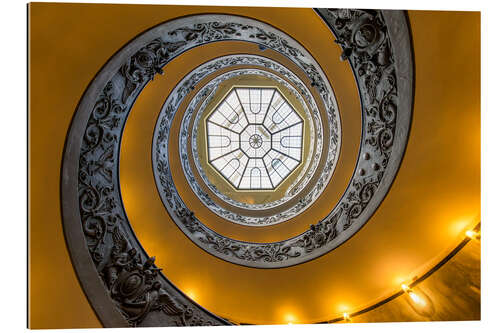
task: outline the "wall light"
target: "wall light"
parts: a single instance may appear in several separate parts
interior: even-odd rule
[[[402,284],[401,287],[404,292],[408,294],[412,301],[421,306],[425,306],[426,304],[425,300],[417,294],[409,287],[405,284]]]
[[[407,294],[409,298],[408,302],[414,311],[422,316],[429,317],[433,315],[435,310],[432,302],[428,296],[424,292],[420,290],[417,291],[405,284],[402,284],[401,287],[403,291]]]
[[[295,316],[291,314],[287,314],[286,316],[285,314],[285,321],[286,321],[288,325],[290,325],[294,324],[295,320]]]
[[[475,240],[479,240],[480,238],[480,232],[473,230],[467,230],[465,233],[466,236],[471,239]]]
[[[435,314],[435,307],[432,300],[422,289],[417,286],[418,280],[415,276],[410,285],[403,283],[400,286],[404,293],[404,298],[411,308],[418,314],[425,317],[430,318]],[[341,322],[342,318],[346,322],[351,322],[351,316],[347,311],[351,310],[348,306],[342,305],[336,310],[343,313],[343,317],[337,317],[326,322],[330,323]],[[481,236],[480,223],[474,227],[476,228],[465,231],[465,236],[470,239],[480,241]],[[409,281],[402,277],[397,277],[394,282],[398,284],[404,281]],[[359,311],[353,314],[356,316],[367,311]],[[446,262],[449,259],[444,259],[439,265]],[[380,302],[374,306],[377,307],[384,303]],[[461,228],[461,232],[463,232],[463,228]],[[459,246],[463,246],[462,242]]]

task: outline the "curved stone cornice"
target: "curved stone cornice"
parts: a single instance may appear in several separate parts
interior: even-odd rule
[[[296,196],[307,183],[310,176],[315,170],[318,163],[324,140],[322,123],[315,101],[308,98],[308,94],[301,88],[305,88],[303,85],[295,86],[299,81],[290,80],[293,73],[285,67],[266,59],[262,57],[257,57],[262,59],[264,67],[259,73],[260,76],[273,80],[288,92],[295,97],[304,113],[303,115],[309,127],[310,133],[308,137],[310,145],[315,144],[309,151],[304,160],[306,165],[295,178],[281,198],[263,203],[249,204],[235,200],[226,196],[222,193],[218,196],[225,201],[236,207],[244,208],[253,211],[268,209],[278,206]],[[212,101],[218,93],[215,89],[200,106],[200,112],[197,113],[192,126],[192,156],[199,156],[199,151],[196,138],[198,137],[198,127],[193,124],[199,124],[205,109]],[[198,172],[207,184],[209,182],[204,171],[199,159],[194,159]],[[218,192],[218,190],[214,185],[209,186],[213,192]],[[276,75],[276,68],[280,68],[279,72],[281,76]],[[313,165],[309,167],[309,162],[314,158]],[[274,74],[268,70],[273,68]],[[288,80],[292,81],[293,85],[288,82]],[[303,95],[307,95],[305,101]],[[284,71],[287,75],[283,76]],[[303,93],[299,93],[298,89]]]
[[[157,26],[134,39],[111,58],[90,84],[77,107],[66,141],[61,176],[61,200],[65,236],[76,273],[88,297],[104,326],[113,327],[131,325],[154,326],[189,325],[224,325],[229,323],[201,308],[171,284],[154,264],[154,257],[148,256],[135,236],[127,219],[120,194],[118,169],[119,149],[123,128],[133,103],[146,84],[171,60],[192,47],[222,40],[240,40],[254,42],[282,53],[303,69],[321,95],[331,99],[330,108],[334,108],[333,92],[323,83],[328,81],[316,69],[317,64],[306,56],[298,43],[282,37],[282,33],[269,25],[251,19],[227,15],[199,15],[176,19]],[[413,96],[413,64],[409,34],[404,14],[400,12],[345,10],[318,10],[332,29],[351,64],[362,96],[363,116],[363,140],[356,172],[341,200],[327,217],[297,237],[277,243],[246,243],[222,237],[201,224],[174,193],[168,193],[167,210],[183,231],[193,233],[208,252],[230,262],[253,267],[270,268],[284,267],[308,261],[330,251],[353,235],[368,220],[385,196],[396,174],[404,152],[410,124]],[[334,142],[340,138],[330,138]]]
[[[267,243],[252,243],[240,241],[226,237],[215,232],[203,224],[175,195],[175,189],[167,166],[158,172],[165,175],[163,187],[169,189],[163,193],[171,196],[172,204],[167,208],[180,228],[199,246],[208,252],[222,259],[241,265],[262,268],[274,268],[291,266],[311,260],[332,250],[350,237],[366,223],[385,196],[395,176],[404,153],[409,130],[413,98],[412,81],[407,80],[412,76],[411,48],[408,29],[404,35],[400,31],[393,37],[385,23],[383,13],[375,11],[338,10],[327,10],[325,16],[326,21],[338,37],[337,42],[344,47],[343,59],[350,59],[362,98],[363,134],[356,171],[351,180],[344,195],[325,218],[311,226],[309,230],[293,238],[277,242]],[[407,28],[404,15],[397,12],[386,12],[390,20],[398,20],[398,29],[402,25]],[[398,45],[408,46],[401,49],[393,49],[392,44],[395,40]],[[167,130],[168,124],[164,123],[163,128]]]
[[[317,136],[310,139],[321,141],[318,148],[319,152],[313,156],[312,166],[294,192],[274,202],[250,208],[255,210],[260,209],[268,209],[284,203],[298,194],[316,172],[321,156],[321,152],[323,135],[319,111],[312,96],[308,91],[304,84],[283,66],[263,57],[248,55],[233,55],[215,59],[195,70],[176,86],[166,101],[158,119],[158,123],[163,125],[156,128],[153,143],[153,161],[155,177],[163,201],[165,202],[166,185],[171,192],[176,190],[167,183],[161,183],[159,167],[169,165],[168,156],[168,139],[170,135],[171,121],[163,119],[167,116],[166,108],[175,103],[173,109],[177,110],[182,100],[180,96],[183,86],[195,86],[202,78],[223,66],[244,65],[254,65],[274,70],[293,80],[298,85],[300,92],[295,92],[300,101],[303,94],[313,107],[311,116],[314,120],[316,128],[321,128],[315,134],[312,130],[310,134]],[[279,223],[294,217],[309,207],[322,192],[327,182],[323,182],[314,187],[309,193],[304,194],[300,204],[274,215],[261,217],[237,214],[216,204],[203,190],[196,181],[188,162],[187,153],[189,131],[188,126],[196,105],[200,102],[202,98],[208,95],[207,99],[203,102],[205,104],[220,83],[234,76],[249,73],[256,73],[270,78],[284,85],[291,91],[296,91],[290,84],[276,75],[266,71],[253,69],[244,69],[222,75],[214,79],[201,89],[192,99],[184,114],[179,137],[179,150],[183,168],[190,185],[198,197],[207,207],[220,216],[232,222],[249,225],[269,225]],[[338,151],[336,146],[330,144],[326,161],[329,166],[322,169],[320,177],[329,180],[332,175]],[[246,208],[248,206],[223,196],[223,200],[235,206]],[[210,183],[197,163],[197,168],[206,184]],[[338,128],[329,127],[330,131],[329,136],[337,135]],[[193,127],[192,141],[196,141],[197,131]],[[216,188],[212,185],[210,189],[219,195]],[[197,155],[196,146],[193,145],[193,155]],[[199,121],[199,113],[195,122]],[[306,104],[302,102],[304,109]],[[158,140],[160,136],[164,140]]]

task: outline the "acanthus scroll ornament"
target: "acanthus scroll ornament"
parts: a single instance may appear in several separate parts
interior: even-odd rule
[[[186,45],[186,41],[172,42],[164,42],[160,39],[156,39],[138,52],[125,63],[121,68],[121,73],[125,78],[125,86],[122,95],[122,102],[126,103],[128,98],[136,91],[138,87],[152,80],[156,74],[163,74],[162,67],[169,61],[169,55],[181,47]]]
[[[362,151],[369,151],[373,159],[380,167],[378,174],[383,175],[389,159],[395,130],[397,91],[392,62],[380,63],[377,59],[387,59],[379,54],[391,47],[381,13],[360,11],[328,10],[329,15],[336,19],[334,28],[340,45],[344,48],[343,56],[349,58],[355,69],[356,76],[363,99],[363,114],[366,125],[363,136]],[[368,205],[367,201],[362,206],[353,202],[345,195],[327,217],[316,224],[312,230],[322,230],[333,216],[337,216],[336,230],[331,232],[327,241],[311,250],[303,244],[309,244],[308,232],[286,241],[274,243],[248,243],[236,241],[215,233],[195,218],[189,220],[189,228],[184,225],[194,241],[209,252],[226,260],[241,264],[258,267],[280,267],[307,260],[338,245],[340,241],[339,235],[346,232]],[[170,32],[170,36],[184,36],[186,40],[167,42],[156,39],[133,55],[123,68],[130,68],[129,63],[142,68],[145,75],[134,76],[147,79],[136,81],[145,84],[160,70],[155,70],[157,64],[162,64],[170,54],[162,45],[176,45],[170,51],[175,52],[195,41],[201,42],[246,36],[249,40],[257,38],[261,42],[268,42],[267,46],[286,53],[309,75],[316,84],[325,101],[330,101],[328,90],[324,84],[318,85],[322,80],[315,68],[315,63],[305,56],[306,52],[291,47],[285,35],[278,36],[277,32],[260,33],[263,28],[241,23],[216,24],[212,21],[203,24],[197,23],[193,28],[183,27]],[[177,211],[185,206],[175,188],[167,161],[158,160],[157,169],[164,199],[168,209]],[[175,113],[174,107],[179,101],[167,106],[166,117],[161,119],[156,136],[163,139],[168,137],[169,125]],[[364,168],[362,173],[356,173],[349,186],[347,193],[352,193],[358,191],[356,184],[374,172],[366,172]],[[125,73],[125,92],[131,78]],[[299,203],[298,208],[305,207],[305,203]],[[338,139],[332,137],[333,143]]]
[[[64,228],[69,250],[78,275],[85,290],[100,319],[109,326],[120,326],[127,322],[132,325],[228,325],[227,321],[208,312],[181,293],[159,271],[136,239],[127,219],[119,191],[118,169],[119,145],[126,120],[136,97],[167,62],[191,48],[211,42],[226,40],[248,41],[278,51],[302,68],[323,96],[327,94],[316,78],[321,75],[314,67],[316,63],[298,43],[273,27],[251,19],[227,15],[198,15],[176,19],[153,28],[133,40],[107,63],[88,88],[78,106],[66,141],[61,180],[61,197]],[[355,193],[349,201],[345,195],[329,215],[297,237],[274,243],[246,243],[222,237],[206,227],[188,209],[177,194],[167,165],[157,164],[164,184],[168,211],[184,232],[192,233],[209,253],[236,264],[265,268],[286,267],[313,259],[331,250],[349,238],[363,225],[378,206],[388,190],[403,156],[409,128],[413,95],[411,43],[403,12],[317,9],[319,13],[343,44],[345,56],[351,62],[362,97],[364,124],[360,155],[370,153],[371,160],[358,159],[358,168],[366,171],[354,174],[346,193]],[[175,110],[166,108],[168,117],[173,117]],[[93,270],[98,271],[99,277],[88,277]]]
[[[115,146],[117,142],[117,136],[114,132],[123,114],[124,107],[114,96],[114,86],[110,81],[105,87],[92,112],[81,148],[79,182],[80,213],[82,217],[83,228],[89,251],[103,282],[110,291],[110,295],[129,324],[135,326],[140,325],[151,311],[160,311],[172,318],[174,324],[182,326],[191,325],[214,325],[215,321],[200,316],[197,310],[185,303],[176,300],[166,289],[159,276],[160,269],[154,265],[155,257],[141,258],[138,249],[132,246],[122,225],[126,221],[118,211],[117,200],[114,194],[115,185],[113,179]]]
[[[369,154],[371,166],[363,159],[359,159],[356,169],[344,195],[325,218],[311,226],[310,230],[288,240],[272,243],[250,243],[234,240],[214,232],[194,217],[190,224],[190,228],[183,229],[197,245],[214,255],[231,262],[252,267],[267,268],[284,267],[304,262],[315,258],[331,250],[346,240],[366,222],[386,194],[393,179],[403,155],[409,128],[412,92],[407,90],[403,96],[399,96],[398,83],[409,74],[399,76],[394,60],[396,51],[392,46],[389,32],[382,11],[344,10],[335,10],[319,10],[336,35],[338,44],[343,47],[342,59],[350,59],[361,96],[363,128],[360,156]],[[311,70],[312,63],[306,65],[303,59],[295,59],[315,83],[320,93],[325,95],[324,99],[328,101],[328,92],[312,74],[318,72]],[[164,182],[160,179],[164,193],[178,198],[173,203],[184,205],[171,182]],[[393,147],[399,120],[399,129],[402,133],[398,141],[395,156]],[[158,127],[161,134],[168,131],[168,119]],[[162,168],[168,175],[162,179],[171,179],[169,167]],[[300,210],[307,202],[299,202],[295,209]],[[408,67],[399,70],[400,72],[412,70]],[[318,183],[322,184],[327,179],[320,179]],[[398,107],[400,103],[405,104],[403,108]],[[335,142],[336,138],[332,136],[331,141]],[[183,223],[178,223],[182,230]]]

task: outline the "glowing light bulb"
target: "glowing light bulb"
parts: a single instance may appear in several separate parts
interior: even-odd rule
[[[344,320],[346,321],[350,321],[350,317],[348,313],[346,312],[344,312],[343,315]]]
[[[410,289],[406,284],[402,284],[401,287],[404,292],[408,292]]]
[[[476,238],[477,236],[477,232],[476,232],[472,230],[467,230],[465,233],[466,236],[472,239]]]
[[[294,324],[295,320],[295,316],[291,314],[287,314],[285,317],[285,321],[286,321],[288,325],[290,325]]]

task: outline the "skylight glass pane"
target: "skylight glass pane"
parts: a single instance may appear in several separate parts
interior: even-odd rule
[[[300,163],[302,157],[303,139],[302,127],[304,122],[276,88],[239,87],[232,90],[219,104],[215,110],[207,119],[207,144],[209,161],[221,175],[237,189],[248,190],[263,190],[276,188]]]

